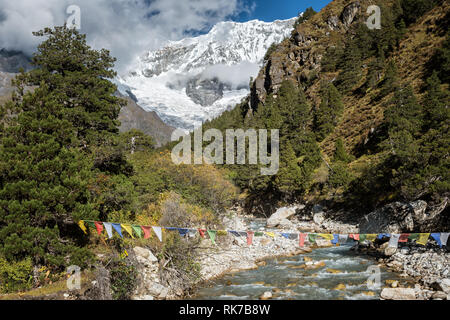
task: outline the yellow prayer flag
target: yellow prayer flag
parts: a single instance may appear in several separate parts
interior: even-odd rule
[[[428,239],[430,235],[430,233],[421,233],[420,232],[419,237],[416,241],[417,244],[420,244],[425,246],[427,243]]]
[[[366,234],[366,240],[372,241],[372,242],[376,239],[377,235],[378,234]]]
[[[275,233],[273,232],[265,232],[266,235],[272,237],[270,238],[274,238],[275,237]]]
[[[85,234],[87,234],[87,230],[83,220],[80,220],[78,223],[79,227],[82,229]]]
[[[323,238],[327,240],[333,240],[334,238],[333,234],[329,234],[319,233],[318,235]]]
[[[132,231],[131,225],[121,224],[122,228],[126,231],[127,231],[128,235],[129,233],[130,235],[134,240],[133,232]]]

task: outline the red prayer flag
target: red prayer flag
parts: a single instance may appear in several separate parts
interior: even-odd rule
[[[144,239],[147,239],[151,237],[151,227],[149,226],[141,226],[142,231],[143,229],[144,235]]]
[[[202,238],[205,238],[205,234],[206,230],[204,229],[198,229],[199,233]]]
[[[299,242],[300,247],[303,247],[304,245],[304,244],[307,234],[303,233],[300,233]]]
[[[254,232],[252,231],[248,231],[247,234],[247,244],[250,245],[252,244],[252,241]]]
[[[361,240],[360,239],[360,235],[358,234],[350,234],[349,237],[357,241]]]
[[[103,230],[103,224],[104,223],[95,221],[94,224],[95,222],[95,226],[99,235],[100,235]]]
[[[410,234],[411,233],[403,233],[405,234],[401,234],[399,238],[398,242],[407,242],[408,238]]]

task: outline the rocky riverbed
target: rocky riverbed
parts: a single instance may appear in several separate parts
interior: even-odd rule
[[[147,248],[135,247],[131,255],[135,261],[140,277],[133,299],[140,300],[167,299],[178,299],[187,298],[194,287],[199,286],[228,274],[246,270],[252,270],[265,265],[267,259],[278,257],[295,256],[308,253],[316,247],[326,247],[331,246],[330,241],[320,240],[314,247],[308,246],[300,248],[297,240],[277,236],[273,238],[266,236],[254,237],[252,245],[248,245],[245,236],[238,237],[229,234],[217,237],[215,245],[208,238],[202,239],[197,251],[197,259],[201,266],[201,277],[190,289],[172,282],[170,286],[162,285],[160,267],[157,259]],[[387,250],[387,243],[374,245],[357,245],[353,248],[358,254],[372,256],[379,266],[387,268],[401,275],[404,279],[413,279],[415,284],[398,281],[392,281],[380,293],[381,299],[399,300],[404,299],[410,300],[423,299],[450,299],[450,281],[449,277],[450,255],[446,250],[433,247],[408,246],[400,247],[396,250]],[[303,206],[294,206],[287,208],[281,208],[268,219],[257,219],[232,213],[223,218],[224,228],[230,230],[243,230],[289,232],[296,233],[300,231],[309,232],[336,233],[356,233],[360,231],[358,225],[338,222],[329,217],[321,210],[316,208],[312,211],[310,219],[304,219],[304,216],[296,214],[300,210],[304,210]],[[321,261],[305,261],[303,264],[304,270],[324,267]],[[263,295],[261,299],[271,298]]]

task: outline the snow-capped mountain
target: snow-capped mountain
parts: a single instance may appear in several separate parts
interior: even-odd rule
[[[256,76],[263,62],[264,55],[271,44],[280,42],[291,33],[295,18],[286,20],[277,20],[273,22],[265,22],[254,20],[243,23],[231,22],[221,22],[217,24],[206,34],[192,38],[169,42],[159,50],[148,52],[141,56],[128,73],[117,78],[119,90],[126,94],[132,93],[142,107],[149,111],[154,111],[168,124],[176,128],[191,129],[204,121],[218,116],[229,107],[233,106],[249,93],[249,85],[250,77]]]

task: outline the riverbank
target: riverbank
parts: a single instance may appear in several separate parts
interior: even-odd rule
[[[297,241],[278,236],[271,238],[267,236],[254,237],[251,245],[247,245],[247,240],[245,236],[238,237],[229,234],[217,237],[214,244],[207,238],[202,239],[200,244],[197,249],[197,260],[201,267],[200,272],[201,276],[190,288],[182,290],[179,286],[165,287],[161,285],[158,275],[159,271],[155,259],[149,259],[150,254],[141,248],[133,251],[138,252],[137,259],[138,263],[142,265],[137,267],[143,276],[145,286],[138,286],[133,299],[138,300],[169,299],[180,299],[188,297],[194,289],[222,276],[226,274],[246,270],[255,269],[265,264],[264,260],[279,257],[286,257],[311,252],[311,248],[307,246],[300,248]],[[230,230],[251,230],[251,228],[245,221],[243,216],[235,215],[231,218],[224,218],[223,221],[225,227]],[[286,229],[285,232],[294,231],[293,229]]]
[[[229,230],[247,230],[271,232],[276,231],[274,237],[266,236],[254,236],[251,245],[247,244],[247,238],[243,236],[239,237],[229,234],[217,237],[214,244],[208,238],[202,239],[197,249],[197,260],[201,267],[200,272],[201,276],[191,287],[182,289],[180,285],[172,284],[169,288],[160,284],[158,267],[156,258],[148,258],[152,256],[146,249],[139,248],[134,250],[137,255],[137,261],[142,265],[137,268],[143,276],[143,285],[138,286],[133,299],[140,300],[167,299],[179,299],[188,298],[195,289],[205,285],[227,274],[254,269],[265,265],[265,260],[281,257],[294,256],[311,252],[313,248],[328,247],[332,245],[330,241],[318,239],[313,246],[307,242],[304,247],[299,247],[298,239],[288,239],[278,234],[282,232],[297,234],[299,231],[312,232],[330,232],[348,233],[357,232],[357,226],[326,220],[301,221],[291,218],[288,223],[284,221],[284,225],[273,225],[267,228],[265,219],[259,219],[260,223],[249,224],[248,221],[256,220],[248,216],[244,216],[234,213],[230,216],[223,218],[224,227]],[[312,269],[324,267],[324,263],[320,261],[307,261],[304,265],[304,269]]]
[[[381,293],[381,298],[386,299],[390,299],[427,300],[431,299],[436,300],[450,300],[450,253],[443,249],[436,247],[425,247],[417,245],[404,245],[400,244],[398,248],[387,248],[387,243],[377,246],[372,245],[368,246],[358,246],[355,250],[362,254],[366,254],[375,257],[380,265],[385,267],[392,271],[401,273],[402,277],[415,279],[415,284],[414,288],[401,288],[394,282],[390,288]]]

